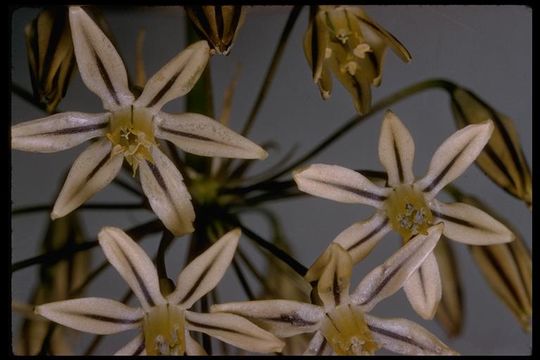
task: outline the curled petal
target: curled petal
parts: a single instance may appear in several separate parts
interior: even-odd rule
[[[195,213],[191,201],[191,197],[183,181],[182,175],[171,161],[154,145],[151,149],[153,162],[145,160],[140,162],[140,179],[143,190],[148,199],[152,209],[164,224],[174,235],[178,236],[195,231],[192,224],[195,218]]]
[[[105,35],[98,26],[82,8],[77,6],[72,6],[69,11],[69,15],[73,41],[79,71],[84,82],[88,88],[102,99],[104,108],[113,111],[132,104],[133,98],[128,86],[127,74],[123,63],[118,53],[111,42]]]
[[[155,114],[168,102],[186,94],[191,90],[200,77],[206,66],[210,55],[209,45],[204,39],[191,45],[177,55],[148,80],[140,97],[135,101],[134,106],[151,108],[151,111]]]
[[[463,173],[476,159],[490,138],[493,131],[493,122],[489,120],[483,123],[475,125],[470,125],[456,132],[446,140],[441,145],[436,151],[431,161],[428,172],[425,177],[418,181],[416,186],[422,191],[424,191],[429,198],[433,198],[440,190]]]
[[[85,298],[79,299],[55,302],[42,305],[36,307],[34,312],[50,320],[66,326],[80,331],[103,335],[116,333],[130,329],[138,328],[145,313],[139,308],[132,308],[114,300],[99,298]]]
[[[259,159],[263,159],[267,157],[267,152],[256,144],[233,131],[216,121],[204,115],[193,113],[185,113],[178,115],[172,115],[161,112],[156,117],[157,122],[156,127],[156,137],[170,141],[183,150],[190,153],[203,156],[234,158]]]
[[[415,147],[412,137],[407,129],[397,116],[392,111],[387,111],[384,118],[379,143],[379,159],[385,168],[388,175],[388,182],[389,186],[394,187],[400,184],[410,184],[414,181],[413,166]]]
[[[16,125],[11,128],[11,145],[13,149],[25,151],[48,153],[69,149],[95,137],[104,136],[107,131],[109,122],[110,113],[90,114],[75,112],[65,112],[49,116],[44,118],[26,122]]]
[[[424,328],[414,322],[404,319],[383,319],[365,314],[365,319],[372,334],[376,342],[385,348],[393,352],[408,355],[458,355],[458,353],[451,349],[443,343],[436,337]]]
[[[217,313],[203,314],[186,311],[186,327],[191,331],[196,331],[205,333],[222,341],[244,350],[263,353],[274,352],[280,352],[284,346],[283,342],[270,333],[258,327],[242,317],[233,314]]]
[[[120,154],[111,157],[111,144],[108,139],[101,139],[91,145],[77,157],[71,168],[61,191],[56,201],[50,218],[55,219],[66,215],[77,208],[88,199],[107,185],[114,179],[121,167],[124,157]]]
[[[324,310],[319,306],[295,301],[283,300],[262,300],[258,301],[237,302],[213,305],[210,312],[225,312],[239,315],[245,317],[279,337],[288,337],[303,333],[316,331],[319,327],[319,323],[324,317]]]
[[[433,199],[430,206],[432,211],[433,216],[439,219],[445,224],[443,234],[453,240],[472,245],[488,245],[509,242],[515,238],[514,234],[505,226],[485,212],[473,206],[463,203],[456,203],[446,204]]]
[[[145,347],[143,334],[142,333],[138,335],[123,347],[114,354],[114,355],[123,356],[134,356],[143,355],[143,352],[145,352]]]
[[[430,253],[426,258],[421,266],[416,271],[415,270],[405,282],[403,286],[408,299],[414,310],[423,318],[429,320],[434,316],[442,296],[442,290],[441,279],[439,273],[439,268],[434,254]]]
[[[183,308],[188,309],[199,299],[215,287],[220,281],[233,258],[241,233],[240,229],[234,229],[226,234],[203,253],[193,260],[179,275],[177,279],[177,289],[168,296],[169,303],[180,304]]]
[[[130,287],[138,298],[144,309],[148,309],[153,306],[157,305],[164,304],[165,300],[161,294],[159,287],[159,281],[156,270],[151,260],[142,248],[138,245],[124,232],[120,229],[112,227],[104,227],[98,235],[100,244],[109,262],[113,265]]]
[[[369,205],[378,208],[382,208],[387,197],[388,189],[378,187],[365,177],[357,172],[340,166],[320,164],[314,164],[307,167],[298,169],[294,171],[293,176],[298,188],[302,191],[310,194],[328,199],[346,203],[360,203]]]
[[[413,272],[420,266],[436,245],[441,235],[443,228],[443,224],[438,224],[429,228],[426,235],[421,234],[417,235],[407,242],[404,246],[381,265],[372,270],[360,283],[354,292],[351,297],[351,302],[360,306],[364,312],[368,312],[380,301],[398,291],[410,275]]]

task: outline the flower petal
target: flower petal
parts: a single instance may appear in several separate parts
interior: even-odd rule
[[[217,241],[203,253],[193,260],[189,264],[179,275],[176,282],[177,286],[176,290],[167,297],[169,303],[180,304],[183,308],[188,309],[199,299],[213,289],[220,281],[231,262],[235,253],[241,233],[240,229],[234,229],[226,234]]]
[[[116,269],[134,292],[144,309],[146,310],[153,306],[157,305],[164,304],[165,300],[160,291],[158,278],[156,269],[152,262],[144,250],[129,237],[125,232],[118,228],[110,227],[104,227],[98,234],[99,242],[108,260]]]
[[[333,350],[324,337],[321,331],[317,331],[309,343],[303,355],[312,355],[316,356],[327,355],[331,355],[333,352]]]
[[[25,151],[48,153],[69,149],[95,137],[104,136],[107,131],[110,113],[90,114],[75,112],[63,112],[40,119],[24,122],[11,127],[11,145],[13,149]]]
[[[279,337],[288,337],[303,333],[316,331],[319,327],[319,322],[323,319],[325,314],[322,307],[306,303],[287,300],[260,300],[256,301],[236,302],[214,305],[211,308],[211,312],[225,312],[239,315],[245,317]]]
[[[183,181],[182,175],[171,161],[155,146],[151,148],[153,161],[142,161],[139,163],[140,167],[140,179],[143,190],[148,199],[152,209],[164,224],[174,235],[178,236],[195,231],[192,224],[195,218],[195,213],[191,201],[191,197]]]
[[[443,228],[443,224],[438,224],[429,228],[426,235],[421,234],[417,235],[407,242],[404,246],[381,265],[372,270],[360,283],[354,292],[351,296],[351,303],[361,306],[363,312],[369,312],[378,302],[393,294],[399,290],[407,278],[420,266],[436,245],[441,235]]]
[[[258,159],[263,159],[267,157],[267,152],[259,146],[246,138],[240,135],[216,121],[204,115],[193,113],[186,113],[175,115],[160,112],[156,117],[156,137],[170,141],[183,150],[187,152],[202,156],[235,158]]]
[[[443,234],[453,240],[472,245],[487,245],[503,243],[512,241],[515,237],[513,233],[504,225],[485,212],[473,206],[459,202],[448,204],[433,199],[430,205],[433,216],[439,219],[445,224]]]
[[[434,254],[430,253],[418,269],[414,271],[404,283],[403,287],[409,301],[415,311],[424,319],[429,320],[433,318],[440,302],[442,294],[442,288],[438,265]]]
[[[365,319],[372,334],[376,342],[385,348],[393,352],[410,355],[458,355],[458,353],[451,349],[443,343],[436,337],[424,328],[414,322],[404,319],[383,319],[365,314]]]
[[[427,198],[432,198],[444,187],[463,173],[476,159],[490,138],[493,131],[493,122],[489,120],[485,122],[477,125],[471,125],[459,130],[442,143],[433,156],[426,176],[418,181],[416,186],[422,191],[426,192]]]
[[[285,344],[273,335],[250,322],[242,317],[233,314],[217,313],[203,314],[186,311],[186,327],[191,331],[196,331],[205,333],[222,341],[244,350],[263,353],[274,352],[280,352]]]
[[[185,330],[185,337],[186,355],[195,356],[202,356],[207,355],[207,354],[203,347],[196,341],[190,336],[189,331]]]
[[[120,154],[111,157],[111,142],[107,139],[103,138],[92,144],[77,157],[71,168],[61,191],[55,203],[51,216],[52,220],[66,215],[77,208],[96,193],[102,189],[107,185],[115,178],[121,167],[124,157]]]
[[[375,185],[369,180],[358,172],[340,166],[321,164],[314,164],[307,167],[296,169],[293,174],[294,179],[301,191],[317,196],[336,201],[347,203],[359,203],[369,205],[378,208],[382,208],[387,197],[388,189],[382,188]]]
[[[123,347],[114,354],[116,356],[135,356],[142,355],[145,350],[144,338],[142,333],[138,335]]]
[[[383,237],[391,230],[391,226],[388,221],[387,217],[382,213],[377,213],[366,221],[357,222],[340,233],[333,241],[334,242],[339,244],[349,252],[353,261],[353,265],[357,263],[367,256]]]
[[[161,109],[163,105],[170,101],[186,94],[191,90],[200,77],[206,66],[210,55],[210,50],[207,42],[203,40],[195,43],[191,45],[177,55],[148,80],[140,97],[135,101],[134,106],[141,107],[149,107],[154,115]]]
[[[50,320],[66,326],[80,331],[103,335],[116,333],[130,329],[138,328],[145,313],[139,308],[132,308],[113,300],[101,298],[85,298],[81,299],[77,299],[50,303],[38,306],[34,309],[36,313]]]
[[[120,57],[114,46],[101,30],[98,26],[82,8],[77,6],[71,6],[69,12],[70,22],[75,52],[79,71],[82,79],[87,87],[102,99],[104,108],[113,111],[125,106],[131,105],[133,101],[133,96],[129,90],[126,70]]]
[[[329,34],[324,23],[324,15],[322,12],[318,12],[313,16],[312,16],[307,30],[304,36],[303,47],[306,58],[312,69],[312,76],[315,83],[320,81],[323,71],[327,46],[329,39]]]
[[[400,184],[410,184],[414,181],[413,166],[415,147],[414,142],[408,130],[396,115],[390,111],[386,111],[383,122],[379,142],[379,158],[382,164],[385,168],[388,175],[388,185],[394,187]]]

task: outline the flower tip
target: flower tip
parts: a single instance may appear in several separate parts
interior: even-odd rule
[[[257,152],[257,159],[263,160],[267,158],[268,156],[268,152],[261,148],[259,148],[259,150]]]

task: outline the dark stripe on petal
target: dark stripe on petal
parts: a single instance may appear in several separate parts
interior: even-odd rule
[[[317,356],[321,356],[323,353],[327,345],[327,341],[325,337],[323,337],[323,340],[316,354]]]
[[[427,298],[427,293],[424,282],[423,267],[424,266],[420,266],[418,269],[419,278],[421,290],[424,298]]]
[[[394,154],[396,159],[396,163],[398,171],[399,181],[401,183],[403,183],[404,179],[403,167],[401,161],[400,155],[399,153],[397,144],[394,137],[393,142]]]
[[[226,328],[210,325],[200,323],[185,319],[187,320],[185,321],[194,326],[196,326],[202,328],[220,331],[223,331],[237,334],[246,335],[250,335],[252,336],[254,334],[250,334],[237,331],[232,329]]]
[[[362,190],[354,188],[353,187],[320,180],[311,178],[308,178],[309,180],[320,183],[326,185],[332,186],[345,191],[354,193],[363,197],[378,201],[383,201],[387,199],[387,198],[388,197],[379,195]]]
[[[91,314],[79,314],[73,313],[73,315],[81,315],[89,318],[94,320],[107,322],[119,324],[134,324],[138,323],[142,320],[140,319],[122,319],[105,316],[101,315]]]
[[[338,279],[337,275],[337,271],[334,271],[333,282],[333,291],[335,306],[337,307],[340,303],[340,291]]]
[[[194,134],[176,130],[168,128],[161,126],[157,127],[162,131],[165,132],[184,137],[197,140],[204,141],[221,144],[230,147],[234,147],[240,149],[244,149],[240,146],[235,146],[237,145],[222,142],[206,137],[199,135]]]
[[[102,159],[91,172],[87,175],[86,179],[86,183],[93,177],[97,174],[97,173],[107,162],[110,158],[110,154],[106,153],[104,157]]]
[[[178,77],[183,70],[186,64],[184,63],[182,67],[175,73],[163,87],[148,104],[147,107],[151,107],[155,105],[158,101],[160,101],[165,93],[171,88]]]
[[[163,189],[167,196],[168,196],[168,191],[167,186],[158,168],[151,162],[150,161],[146,161],[146,162],[150,169],[154,177],[158,183],[161,188]]]
[[[75,134],[80,133],[89,132],[102,129],[107,127],[108,123],[106,121],[105,123],[88,125],[61,129],[54,131],[39,134],[31,135],[27,135],[29,136],[33,136],[54,135],[58,135]]]
[[[283,322],[290,323],[291,325],[300,327],[311,326],[312,326],[318,323],[317,322],[304,320],[300,317],[298,317],[296,313],[291,313],[293,314],[282,314],[278,317],[268,318],[261,318],[262,320],[266,320],[278,322]]]
[[[215,17],[217,32],[218,37],[220,40],[223,39],[224,33],[224,22],[222,10],[221,6],[213,6]]]
[[[417,347],[424,350],[431,352],[432,350],[428,348],[426,348],[423,344],[419,343],[414,340],[410,338],[390,331],[376,327],[372,325],[368,324],[368,327],[372,332],[376,333],[404,342]]]
[[[317,22],[315,18],[316,14],[311,14],[312,32],[310,41],[311,45],[312,72],[312,76],[314,76],[316,72],[316,70],[319,64],[318,63],[318,55],[319,51],[322,51],[319,49],[318,38],[318,33],[319,31]]]
[[[349,251],[353,250],[353,249],[367,241],[383,229],[388,223],[388,218],[386,217],[382,223],[369,233],[367,235],[360,239],[354,244],[345,250]]]
[[[199,286],[202,281],[206,275],[210,270],[212,268],[212,264],[209,265],[201,274],[197,280],[192,286],[191,288],[186,294],[180,301],[180,303],[184,303],[187,299],[189,299]]]
[[[431,209],[433,215],[438,218],[442,220],[444,220],[461,225],[472,228],[481,230],[490,231],[492,230],[489,228],[481,228],[479,227],[475,224],[463,219],[461,219],[435,211],[435,210]]]
[[[133,355],[136,356],[140,355],[143,351],[145,348],[144,337],[143,339],[142,337],[141,342],[137,348],[134,352]]]

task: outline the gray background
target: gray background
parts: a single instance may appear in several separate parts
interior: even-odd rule
[[[514,120],[528,162],[532,165],[532,10],[523,6],[364,6],[367,13],[400,40],[414,57],[412,63],[404,64],[390,51],[386,56],[382,86],[373,90],[374,102],[410,84],[432,77],[445,77],[465,86]],[[280,144],[280,148],[255,167],[254,174],[274,165],[294,144],[299,145],[296,154],[302,154],[354,115],[354,108],[348,94],[336,80],[331,100],[323,102],[313,81],[301,47],[309,13],[305,7],[295,26],[273,83],[250,136],[258,144],[272,139]],[[523,332],[516,321],[499,299],[494,296],[463,245],[453,244],[458,257],[465,298],[465,325],[461,337],[448,340],[438,323],[421,320],[409,306],[402,291],[378,305],[372,314],[388,317],[402,317],[418,322],[462,354],[529,354],[532,346],[531,335]],[[214,56],[211,61],[216,113],[220,112],[223,92],[231,80],[236,67],[241,64],[241,74],[233,104],[231,128],[239,131],[250,110],[289,12],[287,7],[252,7],[229,57]],[[139,28],[146,28],[144,55],[147,74],[151,76],[167,61],[185,47],[184,12],[178,7],[153,7],[135,9],[105,9],[105,15],[130,73],[134,73],[135,38]],[[271,204],[267,207],[279,214],[294,253],[299,261],[308,267],[335,236],[355,221],[365,219],[374,212],[370,207],[337,203],[312,196]],[[416,142],[415,174],[424,175],[434,150],[455,130],[446,93],[435,90],[416,95],[391,107],[408,128]],[[12,198],[14,207],[52,202],[63,174],[86,144],[54,155],[12,152]],[[382,169],[376,152],[382,116],[379,112],[309,163],[321,162],[353,168]],[[477,195],[513,224],[530,246],[532,238],[532,215],[524,205],[498,188],[475,167],[471,167],[454,184]],[[12,218],[12,262],[40,253],[39,243],[47,221],[47,214],[41,213]],[[12,76],[14,82],[30,89],[23,33],[24,25],[37,14],[37,9],[20,9],[13,13],[12,34]],[[148,211],[125,213],[84,212],[84,224],[91,239],[103,225],[129,227],[153,217]],[[101,112],[101,101],[83,86],[79,76],[75,73],[67,96],[59,106],[65,110]],[[369,257],[355,268],[353,286],[372,268],[380,263],[399,247],[398,237],[390,234]],[[88,290],[86,295],[119,298],[126,291],[120,277],[110,268]],[[25,302],[36,281],[36,268],[29,268],[12,275],[12,300]],[[13,95],[12,100],[12,124],[41,117],[45,114]],[[232,272],[228,271],[220,291],[222,301],[243,300],[244,296]],[[182,265],[175,260],[184,258],[186,241],[178,239],[167,259],[169,276],[175,278]],[[132,201],[132,196],[110,185],[90,201]],[[113,352],[133,336],[132,332],[108,337],[97,350],[101,354]],[[245,217],[245,222],[266,236],[270,233],[268,227],[259,215]],[[144,248],[154,255],[159,238],[150,237],[143,242]],[[73,340],[74,349],[85,349],[90,337],[80,336]],[[184,102],[177,100],[166,106],[166,111],[182,111]],[[99,248],[92,251],[94,265],[104,259]],[[12,332],[18,331],[22,320],[14,314]],[[249,240],[243,236],[240,245],[250,248]]]

